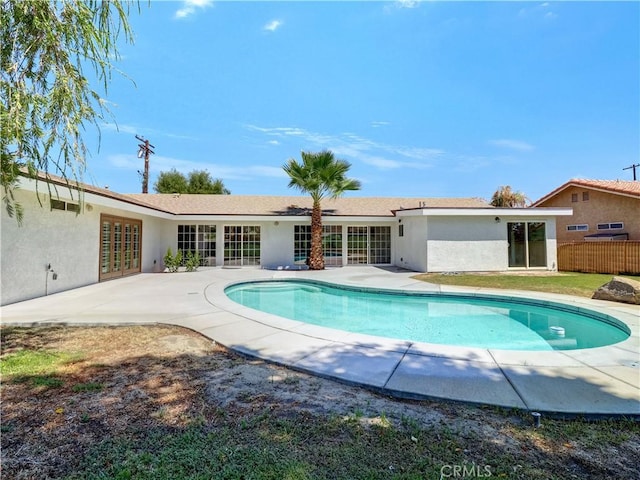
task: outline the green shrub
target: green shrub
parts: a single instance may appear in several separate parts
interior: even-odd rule
[[[188,251],[185,256],[180,249],[174,256],[170,247],[169,247],[165,256],[164,257],[164,263],[168,271],[172,273],[177,272],[181,266],[185,266],[187,272],[192,272],[197,270],[201,262],[201,258],[198,252]]]
[[[169,272],[172,273],[177,272],[182,263],[183,258],[182,251],[178,250],[174,257],[172,252],[171,247],[169,247],[165,256],[164,257],[164,263]]]
[[[189,251],[187,254],[185,263],[186,271],[191,272],[196,271],[200,264],[201,259],[198,252]]]

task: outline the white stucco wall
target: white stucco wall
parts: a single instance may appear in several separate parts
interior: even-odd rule
[[[547,241],[546,245],[547,265],[547,270],[557,271],[557,223],[555,218],[546,218],[544,220],[546,224],[546,229]]]
[[[506,223],[495,223],[494,217],[429,217],[428,222],[427,249],[427,271],[432,272],[463,271],[500,271],[508,268]]]
[[[16,200],[24,207],[24,220],[22,226],[18,225],[15,219],[9,218],[4,207],[1,213],[0,263],[1,269],[1,304],[6,304],[57,292],[93,283],[98,281],[99,241],[99,214],[95,211],[77,215],[72,212],[49,209],[49,197],[41,194],[42,208],[38,202],[35,193],[18,190],[15,192]],[[57,275],[57,279],[53,281],[53,273],[46,271],[49,263]]]
[[[40,193],[42,207],[38,202],[35,192],[26,188],[15,191],[16,199],[24,208],[24,221],[20,227],[16,220],[8,217],[6,210],[2,207],[0,229],[0,304],[4,305],[99,282],[100,217],[102,213],[117,216],[142,220],[142,272],[159,271],[163,255],[161,239],[166,237],[167,224],[165,220],[133,211],[100,204],[96,202],[101,200],[90,195],[86,196],[82,213],[50,209],[50,199],[48,194]],[[72,200],[67,189],[59,187],[57,199],[77,203],[77,193]],[[46,270],[50,263],[52,272]],[[40,190],[47,191],[46,187],[41,186]],[[53,272],[57,274],[57,279],[53,279]]]
[[[495,216],[432,216],[401,217],[402,222],[383,222],[391,227],[392,245],[392,264],[416,271],[440,272],[447,271],[500,271],[508,269],[507,223],[517,221],[544,221],[547,226],[547,268],[551,270],[556,268],[555,218],[551,217],[533,218],[515,218],[501,217],[500,223],[495,221]],[[187,218],[172,220],[149,217],[129,212],[120,212],[126,216],[143,219],[143,271],[158,271],[163,268],[162,260],[168,246],[177,251],[177,225],[182,224],[215,225],[217,234],[216,266],[223,266],[223,242],[225,225],[259,225],[261,229],[261,265],[285,265],[294,263],[293,252],[294,224],[306,224],[305,220],[261,219],[237,221],[226,219],[209,220],[201,218]],[[347,260],[346,253],[347,244],[346,227],[350,225],[384,224],[377,222],[347,220],[342,222],[324,221],[326,225],[335,224],[343,225],[345,265]],[[404,226],[404,237],[398,237],[398,225]],[[117,210],[102,210],[108,213],[117,214]]]
[[[245,217],[242,221],[229,217],[207,217],[196,215],[176,216],[98,194],[86,194],[83,212],[78,215],[68,211],[51,210],[48,196],[41,193],[42,207],[32,188],[16,190],[16,199],[24,206],[25,218],[22,227],[2,209],[0,228],[0,257],[1,277],[0,304],[7,304],[94,283],[99,280],[99,255],[100,215],[104,214],[142,220],[142,272],[159,272],[164,269],[163,260],[168,246],[177,251],[177,228],[179,224],[216,225],[216,266],[224,264],[224,225],[261,225],[261,265],[285,265],[294,263],[294,224],[309,224],[309,218]],[[347,263],[347,225],[387,225],[391,227],[391,264],[421,272],[466,271],[499,271],[508,269],[507,223],[515,221],[542,221],[546,223],[547,247],[547,270],[557,269],[556,234],[554,215],[537,217],[538,211],[524,210],[516,216],[504,210],[471,213],[446,210],[400,212],[399,217],[392,219],[369,219],[344,217],[327,219],[324,224],[342,225],[343,229],[343,261]],[[60,189],[60,200],[69,200],[68,191]],[[56,281],[46,267],[50,264],[57,275]],[[398,225],[403,225],[404,235],[398,236]]]
[[[274,265],[292,265],[294,262],[294,223],[274,220],[274,221],[265,222],[261,224],[261,263],[263,266]]]
[[[474,271],[503,271],[509,269],[508,260],[508,245],[507,223],[512,222],[544,222],[546,226],[546,247],[547,263],[545,268],[549,270],[557,270],[557,258],[556,225],[555,216],[535,216],[535,212],[531,210],[511,216],[511,211],[500,210],[465,215],[458,211],[451,214],[441,211],[434,215],[429,215],[427,211],[420,212],[416,211],[400,216],[398,223],[404,225],[404,236],[396,238],[395,265],[421,272]]]
[[[427,221],[426,217],[405,217],[392,228],[392,236],[395,235],[397,240],[395,251],[394,264],[400,267],[419,272],[427,272]],[[403,225],[403,237],[398,237],[398,225]]]

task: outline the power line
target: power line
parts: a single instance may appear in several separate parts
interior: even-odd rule
[[[156,147],[150,144],[149,140],[147,140],[137,135],[136,134],[135,138],[144,143],[139,144],[138,158],[142,158],[144,155],[145,163],[144,168],[144,172],[137,171],[142,175],[142,193],[147,195],[148,191],[149,167],[149,158],[150,154],[156,153],[151,149]]]
[[[633,180],[635,181],[637,180],[636,173],[636,167],[639,167],[640,165],[640,164],[632,164],[631,166],[624,168],[623,169],[623,170],[627,170],[632,169],[633,171]]]

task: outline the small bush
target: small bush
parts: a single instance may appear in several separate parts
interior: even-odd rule
[[[182,251],[178,250],[174,257],[172,252],[171,247],[169,247],[165,256],[164,257],[164,263],[167,269],[171,273],[177,272],[182,263],[183,258]]]
[[[189,251],[187,254],[185,263],[186,271],[191,272],[196,271],[199,266],[201,261],[200,256],[198,252]]]

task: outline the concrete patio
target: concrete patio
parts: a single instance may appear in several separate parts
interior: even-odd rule
[[[418,399],[443,399],[527,410],[562,416],[627,416],[640,418],[640,309],[636,306],[551,294],[481,289],[485,293],[562,302],[608,314],[625,323],[632,332],[628,339],[612,346],[581,350],[541,352],[467,348],[396,340],[340,331],[281,318],[244,307],[228,299],[223,288],[234,282],[263,279],[308,278],[339,284],[413,291],[462,292],[480,292],[476,289],[434,285],[412,279],[414,272],[372,267],[343,267],[316,272],[304,271],[273,271],[244,266],[234,269],[206,268],[194,273],[160,274],[142,274],[97,284],[2,307],[2,324],[29,326],[48,324],[78,325],[169,324],[190,328],[215,341],[238,352],[339,381],[355,384],[398,397]]]

